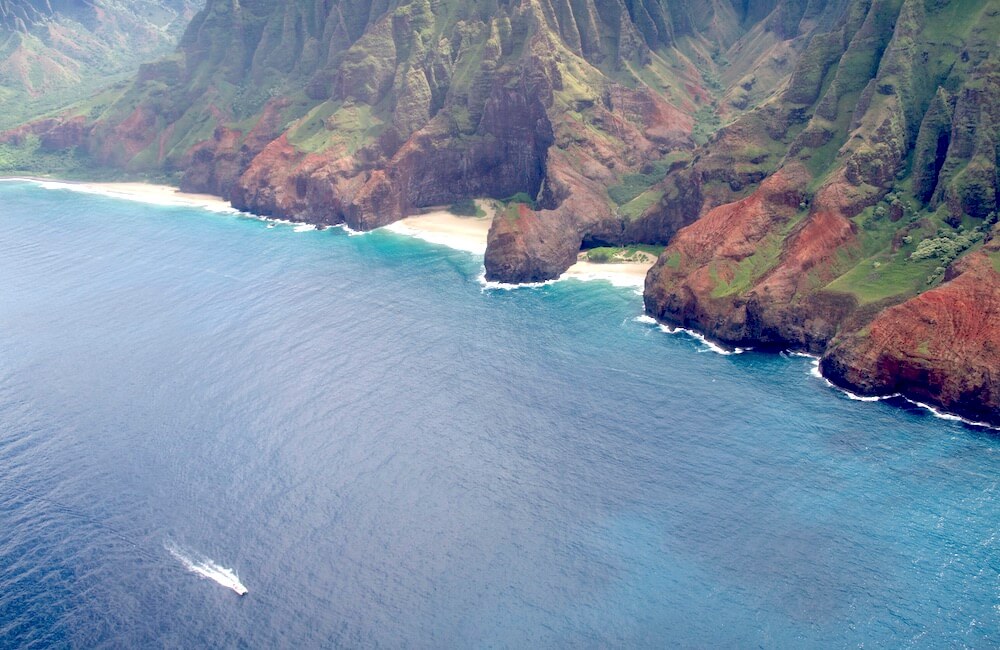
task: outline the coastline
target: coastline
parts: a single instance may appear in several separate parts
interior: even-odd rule
[[[216,212],[238,212],[229,202],[219,196],[184,192],[173,186],[143,182],[94,182],[66,180],[42,177],[24,176],[7,176],[0,179],[5,182],[21,181],[34,183],[49,189],[66,189],[79,192],[106,196],[150,204],[196,207]]]
[[[489,230],[497,208],[493,201],[476,201],[485,216],[471,217],[457,215],[442,207],[407,217],[382,228],[387,231],[481,256],[485,254]],[[174,186],[145,182],[95,182],[68,180],[23,175],[2,177],[0,181],[17,182],[30,182],[49,189],[62,189],[157,205],[196,207],[216,212],[239,213],[226,199],[213,195],[184,192]],[[584,281],[604,280],[615,286],[642,289],[648,272],[654,262],[620,262],[598,263],[580,260],[569,268],[558,280],[573,279]],[[313,230],[309,223],[296,225],[304,230]],[[282,223],[286,220],[258,217],[264,220]]]
[[[173,186],[143,182],[86,182],[27,176],[0,177],[0,182],[31,182],[48,189],[62,189],[157,205],[192,207],[233,214],[242,214],[227,201],[218,196],[184,192]],[[487,216],[475,217],[460,216],[441,208],[404,218],[381,229],[481,256],[485,253],[488,235],[495,207],[490,201],[477,202]],[[581,259],[555,280],[539,284],[546,284],[569,279],[584,281],[603,280],[619,287],[631,287],[641,293],[647,273],[654,262],[619,262],[595,263]],[[966,425],[1000,431],[1000,427],[987,423],[975,421],[901,395],[862,397],[833,383],[819,372],[818,357],[790,350],[788,354],[807,356],[816,360],[810,374],[854,401],[873,402],[899,398],[926,410],[939,419],[961,422]],[[670,334],[685,333],[705,345],[707,350],[723,355],[740,354],[744,349],[729,350],[713,342],[702,333],[682,328],[671,328],[645,314],[636,318],[640,322],[657,325],[661,331]],[[483,279],[483,284],[489,288],[513,289],[534,287],[538,284],[509,285],[487,282]],[[296,225],[296,229],[313,230],[313,225],[257,216],[262,220]]]
[[[477,202],[487,214],[483,217],[466,217],[456,215],[444,209],[439,209],[402,219],[384,227],[385,230],[478,255],[485,255],[488,236],[495,209],[489,202]],[[575,279],[583,281],[604,280],[616,286],[642,289],[648,272],[655,262],[619,262],[597,263],[579,260],[560,276],[558,280]],[[532,285],[509,285],[512,287]]]

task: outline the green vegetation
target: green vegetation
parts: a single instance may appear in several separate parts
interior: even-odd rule
[[[721,127],[721,121],[716,111],[717,107],[714,103],[711,105],[705,105],[696,111],[694,115],[695,124],[692,133],[692,140],[699,145],[705,144],[710,138]]]
[[[620,184],[608,188],[608,195],[617,205],[622,206],[630,203],[648,190],[653,185],[663,179],[672,162],[667,160],[661,160],[646,166],[644,173],[627,174],[623,176]],[[660,199],[657,197],[654,201]]]
[[[641,194],[621,207],[620,214],[629,219],[635,219],[640,217],[653,206],[659,203],[665,194],[662,190],[650,189]]]
[[[983,238],[983,234],[977,230],[966,231],[961,226],[957,232],[947,232],[940,229],[937,237],[924,239],[918,243],[914,252],[910,254],[909,259],[915,261],[934,258],[939,259],[942,263],[947,264],[953,261],[964,251]]]
[[[716,284],[711,296],[716,298],[741,294],[749,290],[755,282],[776,265],[781,253],[784,236],[779,233],[775,233],[761,241],[752,255],[740,261],[731,269],[732,279],[727,281],[719,277],[717,268],[714,264],[709,270]]]
[[[945,221],[947,210],[943,207],[936,213],[914,212],[912,197],[904,197],[901,193],[890,192],[880,204],[866,210],[854,220],[860,227],[862,246],[860,258],[838,278],[827,285],[827,289],[854,295],[863,305],[886,299],[915,295],[941,281],[948,266],[964,254],[977,248],[997,220],[996,213],[991,213],[986,220],[968,219],[968,224],[954,228]],[[894,214],[899,215],[901,221],[893,222],[889,217]]]
[[[20,147],[8,144],[0,144],[0,173],[8,174],[15,173],[57,174],[85,169],[88,161],[75,149],[56,152],[49,152],[42,149],[37,136],[28,136]]]
[[[536,209],[536,202],[530,195],[525,192],[519,192],[500,201],[506,206],[510,206],[520,204],[524,204],[528,206],[533,210]]]
[[[486,217],[486,212],[472,199],[462,199],[452,204],[449,209],[451,213],[459,216],[480,217]]]
[[[853,294],[863,305],[898,296],[914,295],[925,288],[928,274],[933,273],[937,263],[932,260],[916,262],[906,260],[904,255],[880,255],[877,259],[867,258],[825,288],[831,291]]]
[[[1000,251],[989,251],[987,254],[992,264],[995,271],[1000,275]]]
[[[942,277],[948,265],[985,237],[986,230],[990,224],[984,223],[976,228],[968,231],[962,226],[953,231],[942,228],[938,230],[937,236],[921,240],[910,255],[909,260],[916,262],[924,260],[936,260],[938,264],[927,278],[926,283],[932,284]]]
[[[385,129],[385,121],[375,114],[371,106],[363,103],[327,101],[316,106],[305,115],[289,132],[289,142],[301,151],[313,153],[335,148],[343,150],[345,155],[352,155],[362,147],[376,138]]]
[[[641,263],[654,261],[662,252],[664,247],[660,246],[639,244],[622,247],[597,247],[585,251],[586,261],[597,263]]]

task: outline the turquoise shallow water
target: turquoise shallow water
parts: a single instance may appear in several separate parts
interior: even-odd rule
[[[809,374],[810,360],[752,353],[721,357],[684,335],[670,336],[640,321],[641,297],[601,283],[564,282],[536,289],[483,291],[480,258],[383,232],[351,237],[338,230],[311,232],[198,210],[154,206],[3,182],[0,198],[0,647],[273,646],[408,647],[995,647],[1000,642],[999,439],[995,432],[941,420],[906,405],[853,402]],[[244,598],[188,570],[169,550],[235,570],[251,592]]]

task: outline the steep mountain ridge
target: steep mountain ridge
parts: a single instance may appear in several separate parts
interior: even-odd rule
[[[7,109],[0,119],[0,124],[8,125],[83,98],[122,75],[133,73],[141,62],[167,53],[178,41],[189,20],[203,4],[203,0],[0,0],[0,102]]]

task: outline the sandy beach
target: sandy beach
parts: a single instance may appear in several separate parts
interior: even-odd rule
[[[479,217],[458,216],[442,209],[405,218],[384,227],[387,231],[418,238],[429,242],[480,255],[485,253],[489,229],[492,222],[492,209],[485,204],[480,206],[487,212],[487,216]]]
[[[478,206],[487,214],[481,217],[458,216],[442,208],[405,218],[385,227],[389,231],[479,255],[485,254],[488,234],[496,208],[493,201],[477,201]],[[235,212],[227,200],[212,195],[183,192],[171,186],[140,182],[81,182],[29,177],[3,179],[28,181],[53,189],[65,189],[108,196],[158,205],[172,205],[196,207],[219,212]],[[646,275],[654,261],[594,263],[581,259],[567,270],[560,279],[605,280],[617,286],[643,287]]]
[[[627,286],[643,288],[648,271],[653,266],[653,262],[620,262],[598,263],[583,261],[578,261],[565,272],[562,278],[575,278],[581,280],[606,280],[617,286]]]
[[[140,182],[77,182],[35,177],[10,177],[2,180],[13,181],[29,181],[51,189],[66,189],[86,193],[97,194],[157,205],[171,205],[197,207],[214,211],[234,212],[229,202],[219,197],[206,194],[185,193],[171,186]]]

